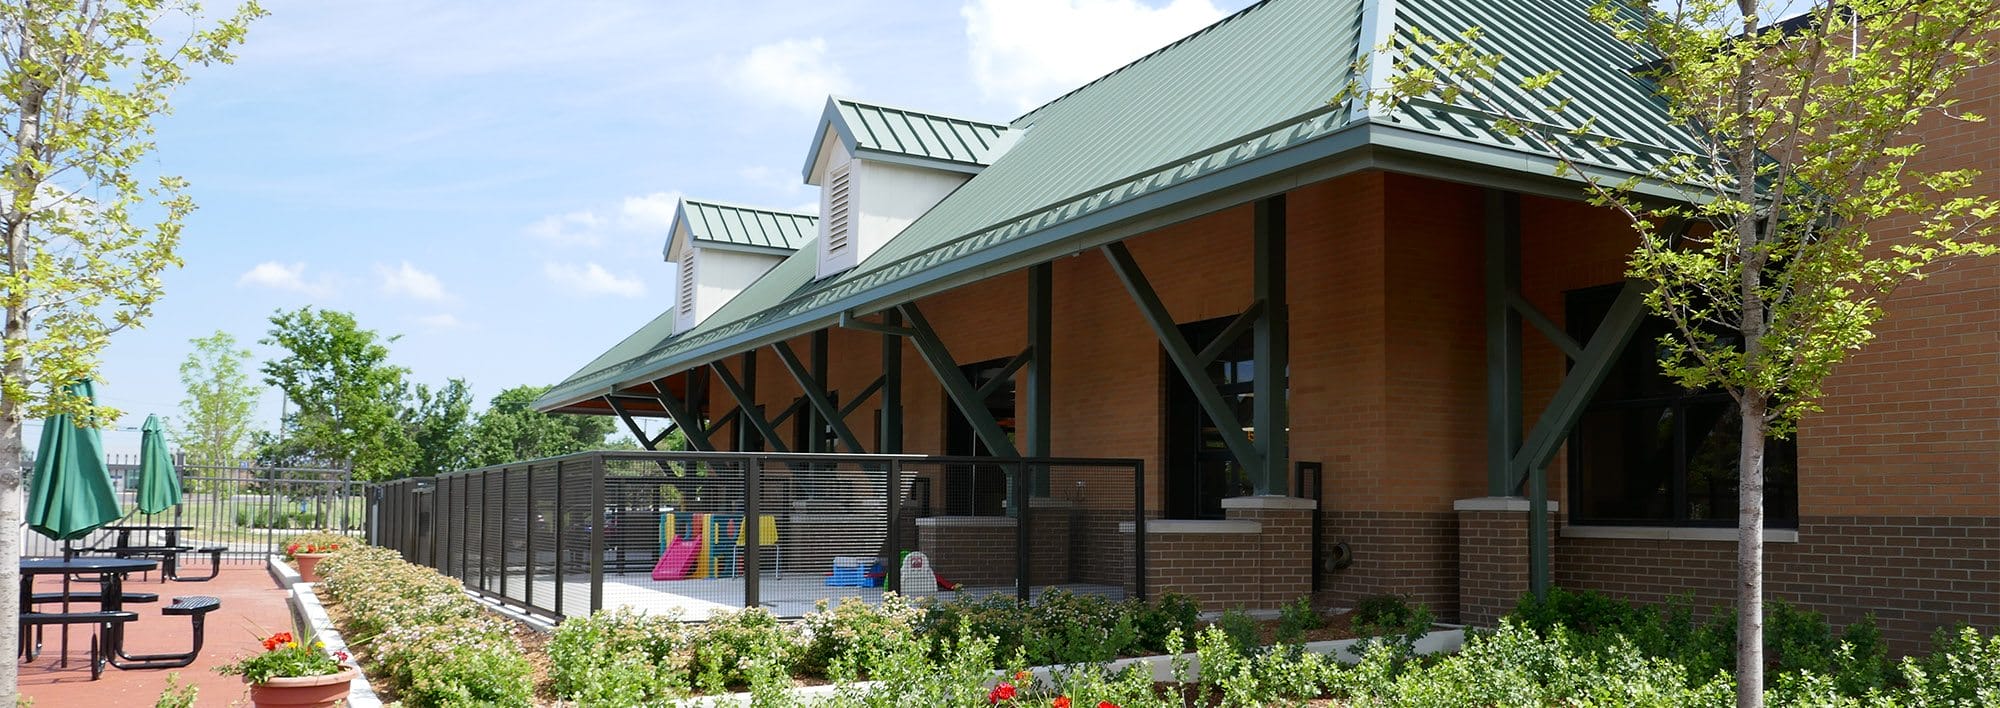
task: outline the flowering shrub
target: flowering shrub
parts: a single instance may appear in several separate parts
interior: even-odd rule
[[[796,632],[781,623],[770,611],[759,606],[731,612],[716,612],[703,624],[694,640],[692,657],[695,674],[695,685],[704,691],[713,693],[762,684],[790,686],[793,660],[799,644]]]
[[[976,600],[963,599],[931,604],[920,630],[932,638],[935,656],[962,630],[997,639],[996,656],[1009,659],[1020,655],[1027,664],[1039,665],[1099,662],[1126,656],[1162,654],[1186,651],[1168,640],[1169,635],[1191,636],[1198,625],[1199,607],[1188,597],[1169,593],[1153,604],[1135,599],[1114,603],[1098,596],[1073,594],[1059,589],[1047,591],[1031,605],[1022,605],[1009,596],[990,596]]]
[[[898,638],[915,633],[922,622],[924,611],[895,593],[884,593],[878,606],[854,597],[841,598],[836,604],[823,599],[816,604],[816,611],[805,616],[805,645],[799,655],[798,670],[808,675],[822,676],[839,682],[868,678],[872,666],[886,659]]]
[[[346,632],[353,645],[367,647],[371,659],[407,706],[482,705],[519,706],[531,703],[530,667],[512,632],[512,622],[489,615],[464,593],[460,582],[402,560],[395,551],[355,544],[323,561],[318,572],[326,579],[318,587],[346,611]]]
[[[299,553],[333,553],[344,548],[353,548],[365,545],[356,539],[340,534],[321,532],[294,535],[284,547],[284,558],[288,561],[294,560]]]
[[[265,652],[244,658],[234,663],[218,667],[217,671],[226,675],[241,675],[249,683],[262,683],[272,678],[318,676],[335,674],[345,669],[343,665],[349,658],[345,652],[326,653],[322,642],[302,643],[289,632],[278,632],[262,641]]]
[[[667,614],[644,614],[623,607],[566,620],[557,626],[548,648],[553,689],[557,696],[588,706],[659,705],[686,696],[690,691],[693,631],[679,620],[678,608]]]

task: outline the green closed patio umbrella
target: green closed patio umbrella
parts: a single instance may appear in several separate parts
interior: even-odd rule
[[[140,463],[140,475],[137,502],[138,512],[149,515],[158,514],[180,503],[182,494],[180,479],[174,466],[157,416],[149,415],[142,428]]]
[[[96,428],[77,425],[70,414],[58,414],[46,420],[31,479],[27,521],[30,529],[56,540],[75,540],[100,527],[122,518],[123,514],[112,486],[99,432]],[[72,394],[94,401],[94,385],[84,379],[70,386]]]

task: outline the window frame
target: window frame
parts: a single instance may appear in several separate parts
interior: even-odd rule
[[[1568,525],[1604,527],[1733,528],[1739,523],[1733,512],[1728,518],[1692,519],[1689,489],[1691,478],[1689,436],[1695,432],[1688,412],[1697,407],[1720,403],[1733,409],[1735,404],[1727,392],[1717,390],[1689,391],[1668,380],[1660,390],[1679,392],[1606,399],[1607,393],[1600,389],[1585,406],[1565,441]],[[1583,431],[1590,414],[1621,410],[1663,410],[1671,415],[1673,430],[1673,458],[1667,471],[1668,515],[1654,519],[1588,516],[1591,507],[1584,499],[1588,444]],[[1767,439],[1765,516],[1768,529],[1796,529],[1798,524],[1798,447],[1795,440]],[[1621,287],[1618,283],[1569,290],[1564,293],[1567,332],[1578,341],[1585,341],[1601,323],[1601,315]],[[1650,313],[1615,365],[1634,363],[1630,360],[1651,349],[1646,343],[1656,341],[1666,321]],[[1771,462],[1781,455],[1786,457],[1776,469],[1787,470],[1781,485]],[[1652,374],[1665,380],[1656,359],[1649,358]],[[1736,494],[1727,495],[1728,508],[1735,508]],[[1579,321],[1578,314],[1596,315],[1592,321]],[[1567,362],[1565,376],[1575,363]]]

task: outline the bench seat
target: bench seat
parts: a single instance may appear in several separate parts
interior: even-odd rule
[[[68,593],[58,592],[46,592],[34,593],[30,598],[30,604],[41,604],[58,603],[66,601],[95,603],[102,601],[102,593],[73,591]],[[123,592],[120,598],[120,603],[150,603],[159,601],[158,593],[138,592]]]

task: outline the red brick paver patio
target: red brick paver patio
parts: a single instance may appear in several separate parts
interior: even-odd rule
[[[127,630],[127,653],[184,652],[191,643],[190,618],[161,616],[159,608],[176,596],[203,595],[221,599],[221,609],[207,615],[205,647],[192,665],[177,669],[125,670],[107,667],[101,680],[91,681],[87,661],[90,629],[71,627],[68,668],[59,668],[60,632],[50,627],[41,657],[20,665],[20,694],[33,700],[37,708],[152,706],[166,686],[168,673],[178,673],[183,683],[199,685],[198,707],[248,705],[247,688],[238,677],[217,674],[214,668],[260,650],[262,636],[292,628],[287,592],[270,577],[263,563],[226,562],[217,578],[208,582],[162,582],[158,573],[129,578],[126,591],[158,593],[161,602],[127,606],[140,616]],[[207,573],[207,565],[194,565],[184,573],[199,576]],[[58,590],[59,580],[47,579],[47,590]]]

